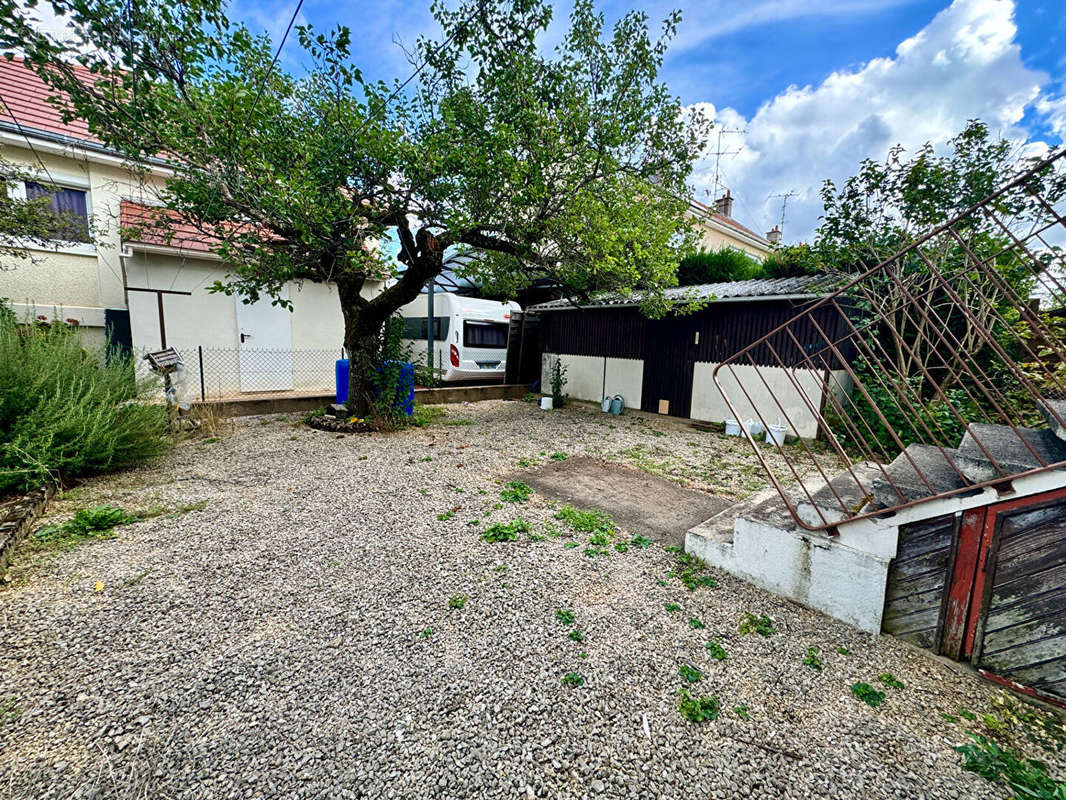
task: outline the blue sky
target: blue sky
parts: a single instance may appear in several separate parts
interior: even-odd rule
[[[852,174],[862,157],[880,158],[897,142],[913,149],[928,140],[941,145],[973,117],[985,120],[996,131],[1037,152],[1066,136],[1066,18],[1062,0],[685,0],[643,0],[638,4],[657,23],[673,8],[681,8],[684,20],[664,67],[664,78],[685,104],[700,105],[725,129],[743,129],[745,133],[723,135],[722,158],[704,157],[692,177],[693,194],[704,201],[724,187],[736,195],[735,218],[762,233],[781,219],[781,193],[794,192],[787,210],[785,241],[808,239],[818,223],[820,185],[827,178],[840,180]],[[426,0],[389,0],[368,4],[305,0],[299,20],[324,29],[343,23],[352,29],[355,60],[369,77],[406,77],[410,70],[396,39],[410,45],[420,33],[435,31]],[[238,0],[230,11],[254,29],[268,29],[277,37],[290,17],[297,0]],[[637,5],[636,0],[596,0],[610,22]],[[302,55],[292,40],[283,54],[286,66],[299,72]],[[560,2],[549,40],[559,35],[569,4]]]

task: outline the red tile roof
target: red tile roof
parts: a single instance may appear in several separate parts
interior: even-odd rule
[[[89,132],[88,124],[84,120],[76,119],[68,123],[63,123],[61,112],[47,99],[55,93],[19,58],[8,60],[0,57],[0,94],[7,105],[0,104],[0,121],[18,124],[29,133],[34,131],[67,136],[76,139],[98,142]]]
[[[217,243],[216,239],[199,231],[193,226],[182,221],[176,212],[162,208],[139,204],[128,200],[122,200],[120,206],[120,224],[123,229],[123,242],[176,248],[180,250],[201,253],[212,252],[212,245]],[[169,231],[165,234],[160,231],[161,224],[168,224]]]

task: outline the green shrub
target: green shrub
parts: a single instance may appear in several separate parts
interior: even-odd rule
[[[131,358],[86,349],[74,328],[59,324],[47,326],[18,325],[13,315],[0,303],[0,490],[27,490],[48,479],[59,481],[126,468],[158,454],[168,446],[166,407],[148,402],[157,385],[154,381],[136,379]]]
[[[48,547],[65,549],[84,539],[101,539],[110,538],[114,535],[112,531],[115,527],[140,521],[142,517],[130,513],[119,507],[102,505],[88,509],[79,509],[72,518],[61,525],[47,526],[35,532],[32,536],[34,543]]]
[[[762,277],[762,264],[743,252],[729,247],[723,247],[716,250],[702,249],[685,257],[677,267],[678,286],[685,286],[743,280]]]

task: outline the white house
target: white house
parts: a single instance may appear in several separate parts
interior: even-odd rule
[[[246,305],[238,298],[208,291],[227,272],[222,263],[203,243],[180,232],[168,243],[123,239],[120,228],[130,226],[152,201],[152,187],[142,185],[120,156],[92,138],[84,121],[63,122],[58,111],[45,100],[52,91],[19,60],[0,60],[0,91],[7,104],[0,107],[0,157],[63,188],[53,198],[53,207],[85,216],[99,233],[92,242],[58,241],[51,247],[33,247],[32,260],[0,273],[0,298],[7,298],[17,315],[63,320],[77,324],[89,344],[103,345],[109,337],[140,352],[173,345],[181,352],[195,384],[200,384],[201,363],[205,395],[231,395],[246,392],[329,389],[333,384],[333,362],[342,346],[343,323],[335,288],[331,284],[291,283],[285,289],[294,311],[272,306],[269,300]],[[14,190],[33,193],[40,190],[30,181]],[[160,182],[167,176],[160,168],[150,178]],[[369,284],[364,292],[375,293],[381,284]]]

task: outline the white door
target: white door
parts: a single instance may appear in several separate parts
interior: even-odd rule
[[[272,305],[269,299],[262,299],[255,303],[247,304],[236,298],[236,314],[240,343],[239,348],[240,388],[242,392],[284,391],[293,389],[293,361],[291,327],[291,313],[285,308]],[[288,290],[284,289],[282,297],[288,300]]]

